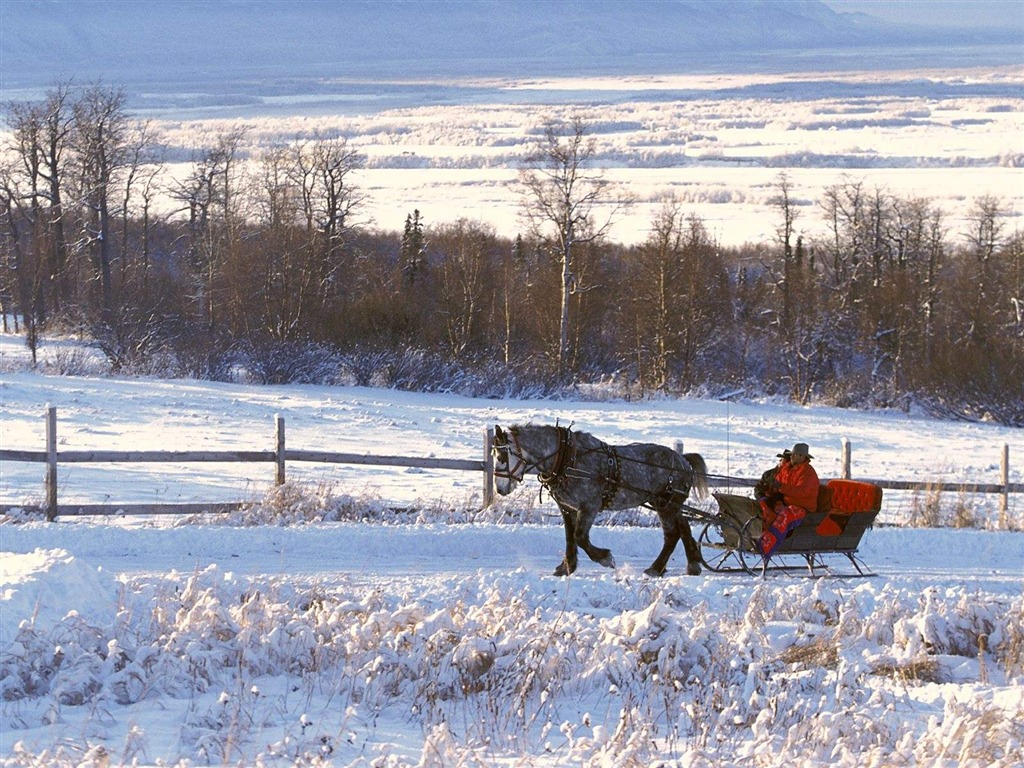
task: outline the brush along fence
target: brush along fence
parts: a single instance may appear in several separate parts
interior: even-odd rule
[[[452,459],[429,457],[387,456],[291,449],[286,448],[285,419],[279,415],[275,417],[276,431],[275,449],[268,451],[211,451],[57,450],[57,408],[48,405],[45,416],[46,451],[0,449],[0,462],[16,461],[45,463],[44,502],[41,507],[51,522],[60,515],[67,516],[98,514],[185,514],[203,511],[226,511],[239,508],[244,502],[167,504],[74,504],[61,507],[58,503],[58,464],[105,463],[271,463],[275,465],[275,484],[285,484],[287,462],[362,465],[482,472],[482,502],[486,507],[493,502],[493,463],[491,451],[492,428],[484,430],[482,459]],[[1009,505],[1009,493],[1024,493],[1024,483],[1009,483],[1009,444],[1002,448],[1001,482],[987,484],[932,481],[925,482],[858,478],[887,489],[945,491],[1000,494],[1000,525],[1006,528]],[[842,444],[842,479],[851,479],[852,447],[847,439]],[[732,486],[754,486],[757,480],[751,479],[709,475],[712,485],[719,481]],[[0,503],[0,513],[25,508],[24,504]],[[676,443],[676,450],[682,452],[682,443]]]

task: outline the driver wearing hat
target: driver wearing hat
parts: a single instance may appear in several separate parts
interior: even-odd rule
[[[790,460],[779,467],[776,477],[779,491],[782,495],[785,506],[797,506],[808,512],[815,511],[820,482],[815,470],[809,461],[814,457],[810,455],[808,444],[800,442],[795,444],[790,452]]]

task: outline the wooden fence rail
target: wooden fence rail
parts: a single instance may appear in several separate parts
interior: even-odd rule
[[[389,466],[483,472],[483,502],[486,507],[493,502],[493,462],[491,452],[493,429],[488,427],[483,434],[483,456],[480,460],[401,456],[382,456],[348,453],[287,449],[283,416],[275,416],[276,434],[275,451],[211,451],[57,450],[57,414],[55,406],[46,406],[46,451],[0,449],[0,461],[46,462],[44,511],[51,522],[58,517],[109,513],[113,510],[123,514],[178,514],[205,511],[228,511],[243,506],[243,502],[156,504],[70,504],[58,506],[57,489],[57,468],[59,463],[271,463],[276,464],[275,483],[285,484],[287,462]],[[1009,444],[1002,446],[1001,483],[971,483],[866,479],[886,489],[944,491],[1000,494],[1000,525],[1006,528],[1010,493],[1024,493],[1024,483],[1009,483]],[[851,478],[852,450],[849,440],[842,440],[842,477]],[[719,479],[729,485],[751,487],[757,482],[753,479],[710,475],[713,486]],[[6,503],[0,505],[0,513],[25,506]],[[682,443],[676,443],[676,450],[683,453]]]

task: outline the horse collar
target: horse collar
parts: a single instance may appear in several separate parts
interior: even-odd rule
[[[554,456],[554,463],[550,471],[538,473],[539,479],[543,485],[549,488],[558,485],[565,476],[567,470],[575,465],[575,447],[570,429],[567,427],[555,426],[558,433],[558,446]]]

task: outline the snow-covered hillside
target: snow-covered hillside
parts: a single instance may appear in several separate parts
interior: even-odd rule
[[[1019,45],[1024,21],[1011,14],[979,32],[972,22],[977,14],[963,14],[965,22],[942,30],[890,22],[865,14],[840,12],[819,0],[690,2],[678,0],[473,0],[432,0],[371,0],[269,2],[265,0],[125,2],[106,0],[5,0],[0,5],[0,43],[4,65],[0,90],[41,87],[60,75],[130,84],[133,90],[194,90],[228,82],[250,91],[288,92],[300,81],[321,78],[393,78],[433,76],[508,76],[595,73],[614,74],[756,70],[859,55],[874,68],[910,58],[936,66],[979,56],[988,64],[1008,51],[966,52],[968,48]],[[957,11],[957,3],[949,1],[938,15]],[[915,21],[927,25],[931,19],[926,14]]]

